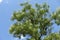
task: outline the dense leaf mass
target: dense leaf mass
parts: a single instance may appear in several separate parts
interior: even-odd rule
[[[43,40],[60,40],[60,34],[58,33],[52,33]]]
[[[12,18],[11,18],[12,20],[16,20],[16,22],[11,27],[9,31],[11,34],[13,34],[14,37],[18,37],[19,38],[21,37],[21,34],[23,34],[25,36],[26,34],[29,34],[31,37],[30,39],[27,40],[41,40],[41,37],[50,33],[51,29],[50,28],[51,28],[53,22],[52,22],[54,19],[55,23],[57,23],[59,25],[60,23],[59,21],[60,21],[60,10],[57,11],[52,14],[49,13],[49,5],[46,4],[45,2],[44,4],[40,4],[41,5],[37,4],[35,6],[34,9],[31,4],[29,4],[27,1],[26,3],[23,3],[21,5],[23,8],[22,8],[23,9],[17,12],[16,11],[13,14]],[[48,37],[48,39],[44,39],[44,40],[48,40],[49,39],[49,40],[52,40],[50,39],[52,36],[51,35],[53,35],[53,37],[55,37],[56,34],[51,34],[51,35],[49,35],[50,37]],[[57,36],[59,36],[58,34]],[[54,40],[55,38],[53,38]],[[56,37],[57,38],[57,37]],[[59,38],[59,37],[58,37]]]

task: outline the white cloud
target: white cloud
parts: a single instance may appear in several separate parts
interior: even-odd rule
[[[1,4],[3,0],[0,0],[0,2]]]

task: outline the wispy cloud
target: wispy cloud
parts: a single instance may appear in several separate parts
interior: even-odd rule
[[[0,2],[1,4],[3,0],[0,0]]]

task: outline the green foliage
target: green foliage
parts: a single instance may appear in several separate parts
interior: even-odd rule
[[[60,40],[60,34],[58,33],[51,33],[49,36],[45,37],[45,39],[43,40]]]
[[[23,3],[20,5],[23,6],[23,9],[20,11],[17,12],[16,11],[13,14],[12,18],[11,18],[13,21],[16,20],[16,23],[15,23],[11,27],[9,31],[10,33],[13,34],[14,37],[18,37],[19,38],[21,37],[21,34],[23,34],[24,37],[26,34],[30,34],[30,36],[33,36],[30,39],[27,40],[41,40],[41,38],[43,35],[47,35],[49,31],[50,32],[51,30],[49,28],[51,28],[53,22],[50,21],[55,20],[55,23],[60,24],[59,20],[60,21],[60,14],[59,13],[60,13],[60,11],[59,10],[56,12],[53,13],[52,15],[51,14],[49,14],[49,5],[46,4],[46,3],[42,4],[41,5],[37,4],[35,5],[36,8],[33,8],[31,4],[28,3]],[[48,16],[48,15],[51,15],[51,16]],[[47,40],[49,39],[50,40],[49,38],[51,37],[48,38]],[[54,33],[53,36],[54,36]],[[38,29],[40,29],[38,30]],[[52,35],[52,34],[51,34]],[[45,40],[46,40],[46,39]]]
[[[60,25],[60,8],[59,8],[56,10],[57,11],[52,14],[52,19],[54,19],[56,24],[59,25]]]

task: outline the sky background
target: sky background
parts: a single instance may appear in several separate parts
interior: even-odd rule
[[[13,37],[13,36],[9,34],[9,29],[11,25],[12,23],[13,25],[13,21],[10,20],[11,16],[13,13],[13,11],[16,11],[21,9],[21,6],[20,8],[19,4],[27,1],[28,0],[0,0],[0,40],[17,40],[17,39]],[[31,0],[30,2],[33,6],[35,3],[39,3],[40,4],[46,2],[48,5],[49,3],[50,8],[50,12],[51,10],[52,12],[56,10],[56,8],[60,7],[60,0]],[[60,26],[57,26],[56,24],[52,26],[56,27],[53,29],[53,32],[58,32],[60,30]]]

